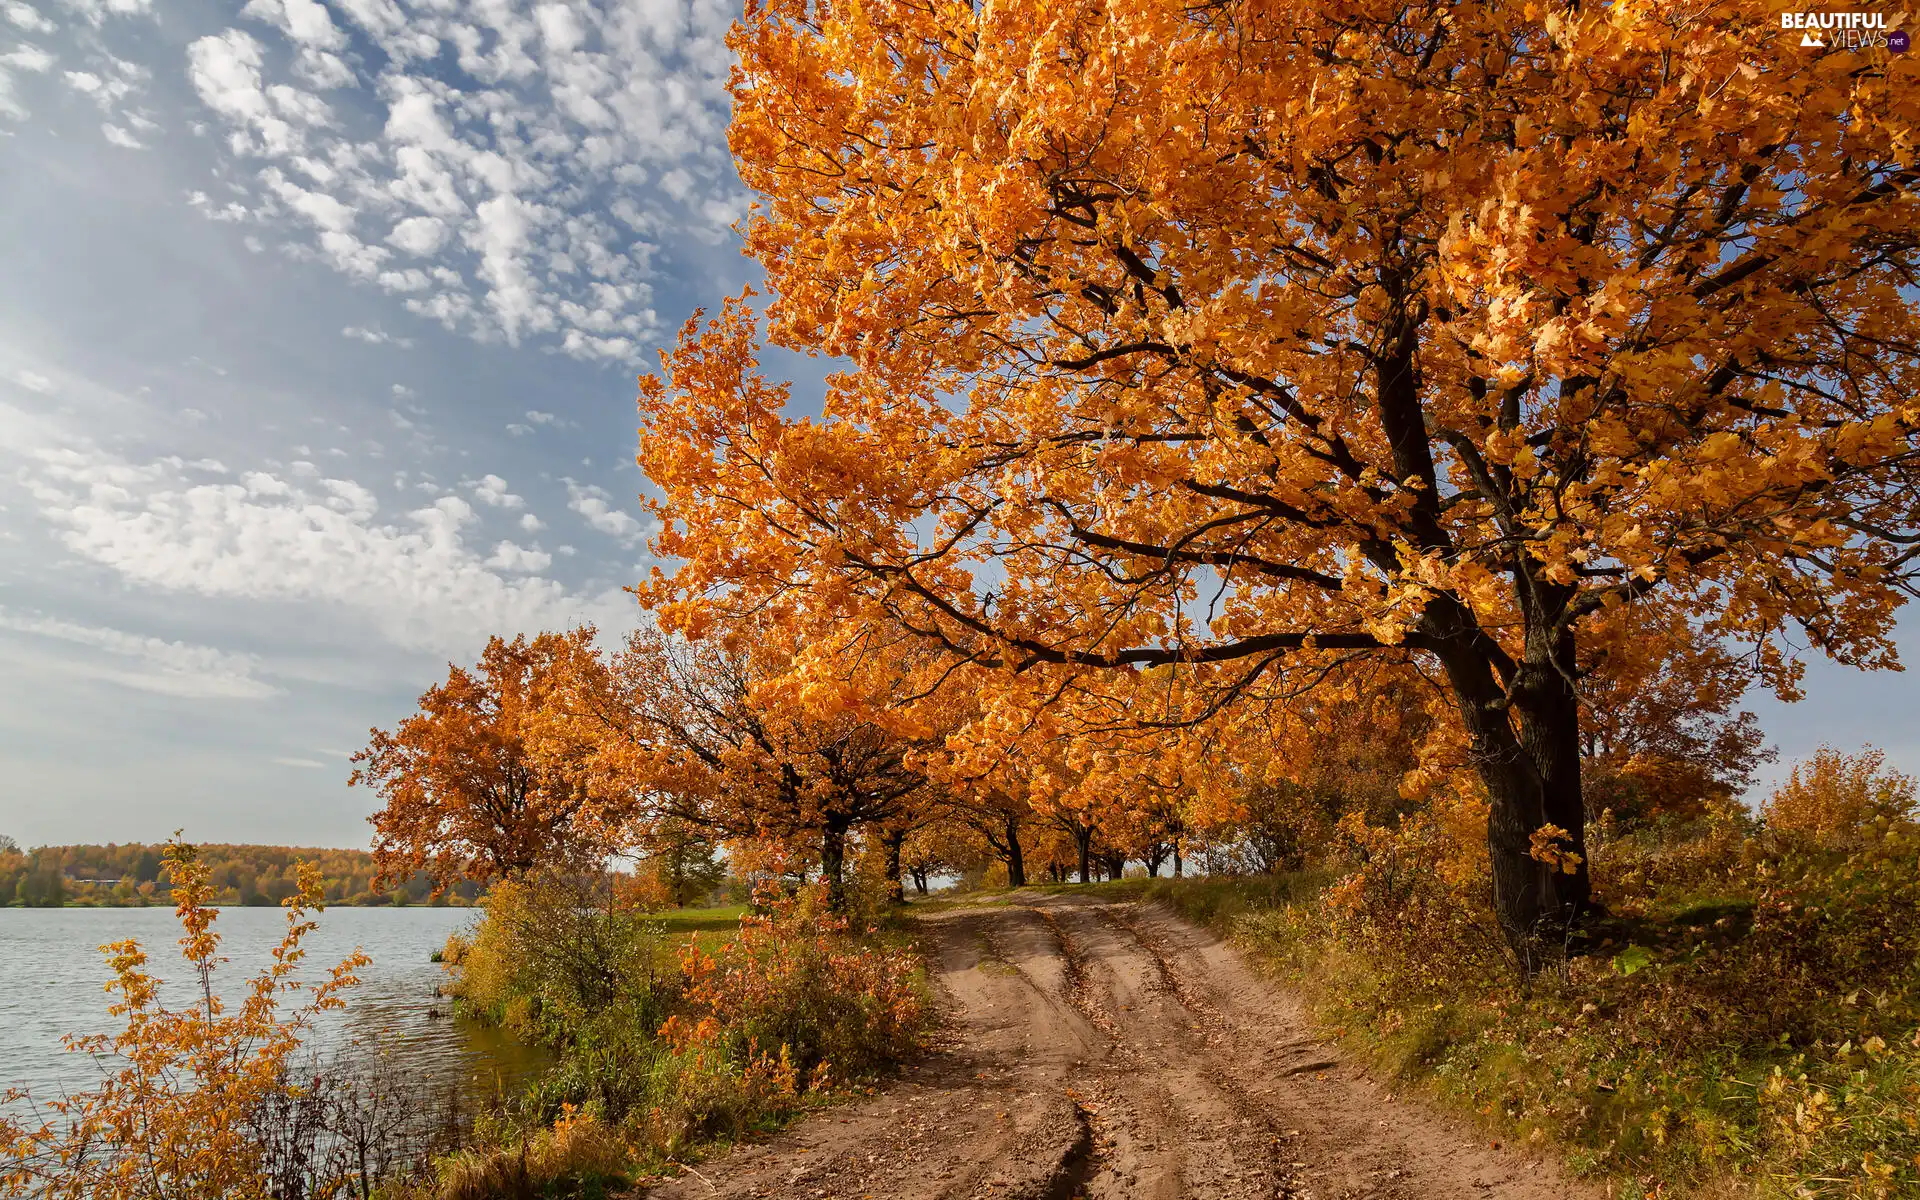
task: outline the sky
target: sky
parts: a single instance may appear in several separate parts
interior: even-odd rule
[[[216,6],[185,0],[0,0],[0,690],[0,830],[24,843],[161,839],[177,828],[200,840],[365,845],[374,796],[344,783],[370,725],[392,726],[451,660],[471,661],[489,635],[593,622],[617,632],[636,619],[627,586],[650,567],[635,450],[634,378],[695,306],[712,306],[754,276],[731,229],[747,205],[725,147],[728,8],[715,3],[566,4],[276,0]]]
[[[728,4],[301,0],[0,0],[0,830],[26,844],[164,839],[364,846],[376,797],[345,782],[370,725],[391,727],[452,661],[472,661],[488,636],[593,623],[615,634],[637,619],[627,586],[651,567],[634,446],[634,377],[687,316],[758,278],[731,229],[748,205],[725,149]],[[1751,701],[1785,761],[1822,743],[1877,742],[1908,770],[1920,770],[1920,690],[1907,675],[1868,676],[1816,663],[1801,705]]]

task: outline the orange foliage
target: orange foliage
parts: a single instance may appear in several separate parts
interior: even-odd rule
[[[1773,760],[1752,713],[1735,709],[1751,678],[1749,666],[1721,645],[1700,635],[1682,614],[1670,614],[1665,628],[1653,623],[1651,613],[1635,614],[1635,636],[1617,642],[1582,680],[1584,788],[1589,818],[1611,809],[1617,823],[1627,826],[1657,817],[1698,818],[1750,787],[1757,766]]]
[[[1915,778],[1885,767],[1885,752],[1871,746],[1851,755],[1829,746],[1822,746],[1809,761],[1794,764],[1788,779],[1771,794],[1760,811],[1767,828],[1828,843],[1844,843],[1870,833],[1876,823],[1911,821],[1918,815]]]
[[[162,1003],[159,980],[147,973],[146,951],[131,939],[102,947],[113,970],[111,1014],[126,1023],[119,1034],[67,1038],[67,1047],[111,1065],[98,1089],[42,1102],[46,1119],[34,1128],[0,1117],[0,1183],[11,1193],[77,1200],[145,1200],[157,1196],[267,1198],[269,1179],[261,1147],[246,1128],[250,1119],[288,1086],[290,1062],[318,1014],[344,1005],[343,994],[369,959],[357,951],[310,988],[293,978],[306,955],[301,942],[317,927],[307,913],[320,907],[318,874],[303,868],[301,894],[286,900],[287,930],[269,965],[250,981],[237,1008],[230,1009],[213,988],[219,945],[207,868],[191,846],[174,844],[168,854],[177,914],[184,930],[179,948],[194,977],[197,996],[190,1006],[172,1010]],[[346,1180],[321,1181],[319,1194],[332,1195]],[[29,1099],[21,1092],[8,1092],[9,1102]]]
[[[770,288],[766,340],[849,364],[828,381],[820,420],[788,416],[789,389],[760,376],[761,325],[743,296],[704,329],[694,322],[642,392],[641,464],[659,487],[660,557],[685,564],[652,587],[670,622],[698,623],[690,602],[715,596],[778,620],[822,612],[901,626],[961,657],[981,707],[1078,702],[1146,665],[1179,663],[1196,693],[1301,692],[1343,653],[1418,659],[1444,684],[1489,802],[1494,889],[1510,933],[1583,904],[1587,873],[1548,872],[1530,853],[1534,830],[1557,824],[1583,854],[1577,680],[1596,653],[1638,637],[1635,609],[1687,614],[1708,637],[1753,644],[1746,671],[1793,688],[1792,629],[1846,663],[1890,663],[1894,612],[1917,563],[1900,540],[1914,505],[1920,396],[1920,203],[1911,184],[1912,56],[1858,58],[1859,70],[1766,35],[1774,10],[1753,0],[1693,4],[1181,3],[1014,0],[987,6],[834,5],[765,0],[736,27],[732,144],[742,179],[760,198],[745,234]]]
[[[611,660],[584,659],[567,690],[555,693],[544,720],[545,737],[590,746],[592,767],[638,798],[626,839],[645,845],[670,828],[695,828],[733,839],[772,839],[791,851],[810,848],[838,894],[852,836],[911,824],[930,796],[926,774],[914,758],[933,733],[903,700],[918,687],[918,671],[929,657],[910,646],[904,655],[845,631],[815,639],[805,650],[775,629],[722,622],[701,642],[648,631],[636,632]],[[804,658],[816,668],[811,673],[796,669]]]
[[[300,892],[299,874],[302,865],[319,873],[327,902],[421,902],[430,897],[432,882],[420,875],[396,882],[385,893],[371,890],[380,873],[372,854],[365,850],[248,844],[197,843],[196,854],[207,870],[216,903],[273,906]],[[24,855],[0,851],[0,906],[19,898],[19,881],[38,874],[48,879],[63,876],[63,899],[87,903],[134,906],[170,901],[171,878],[164,861],[165,844],[113,843],[39,846]],[[480,889],[470,885],[460,888],[462,898],[471,899]]]
[[[368,746],[356,754],[352,783],[376,789],[386,803],[372,818],[376,858],[387,875],[424,870],[443,888],[460,879],[482,880],[521,873],[535,866],[605,848],[629,813],[633,796],[589,769],[594,746],[547,736],[541,713],[549,695],[567,686],[584,661],[596,660],[591,626],[564,633],[490,640],[475,668],[450,667],[447,679],[421,696],[419,710],[390,733],[374,728]]]
[[[763,894],[767,912],[743,917],[739,935],[710,953],[690,941],[682,958],[691,1015],[672,1017],[660,1032],[674,1047],[725,1049],[765,1071],[775,1059],[789,1071],[804,1071],[811,1087],[822,1087],[832,1071],[844,1076],[860,1075],[899,1060],[911,1052],[929,1015],[916,957],[910,950],[869,943],[847,936],[848,921],[829,910],[825,888],[812,888],[792,896]]]

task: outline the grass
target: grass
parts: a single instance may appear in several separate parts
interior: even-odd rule
[[[588,1195],[607,1183],[636,1182],[738,1139],[777,1128],[801,1113],[835,1101],[918,1050],[929,1010],[924,971],[903,930],[883,921],[875,934],[852,934],[818,909],[819,895],[788,897],[773,902],[766,921],[743,923],[744,906],[607,914],[582,907],[563,883],[503,884],[480,929],[448,946],[456,993],[467,1010],[553,1047],[555,1065],[480,1124],[468,1148],[439,1162],[438,1200],[495,1195]]]
[[[1509,972],[1468,980],[1436,964],[1432,983],[1421,983],[1419,949],[1381,956],[1343,940],[1326,916],[1328,873],[1154,882],[1146,895],[1234,940],[1260,968],[1303,995],[1322,1032],[1385,1075],[1482,1125],[1490,1136],[1512,1143],[1557,1146],[1577,1171],[1610,1179],[1613,1194],[1624,1198],[1733,1195],[1883,1200],[1920,1194],[1920,1037],[1913,1006],[1916,971],[1852,990],[1795,989],[1794,958],[1751,936],[1756,908],[1751,896],[1671,894],[1596,929],[1594,950],[1526,984]],[[1774,1035],[1754,1013],[1768,1011],[1809,1032]],[[1825,931],[1845,920],[1826,896]]]
[[[945,911],[953,908],[992,904],[1018,903],[1024,897],[1035,895],[1061,895],[1084,892],[1129,899],[1143,896],[1153,880],[1131,878],[1118,881],[1097,881],[1082,885],[1076,882],[1060,883],[1030,883],[1020,888],[995,887],[960,890],[949,889],[926,897],[909,897],[907,908],[908,913]]]
[[[685,908],[665,910],[655,914],[650,918],[661,926],[666,937],[677,944],[683,944],[687,935],[693,936],[702,949],[709,952],[738,935],[740,919],[748,910],[744,904],[707,908]]]

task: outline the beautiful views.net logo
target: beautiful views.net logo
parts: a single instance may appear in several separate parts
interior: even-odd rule
[[[1842,48],[1854,50],[1881,47],[1903,53],[1909,46],[1909,35],[1903,30],[1888,31],[1886,14],[1878,12],[1792,12],[1781,14],[1781,29],[1801,32],[1800,46],[1813,49]]]

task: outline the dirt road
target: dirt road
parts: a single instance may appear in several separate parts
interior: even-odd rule
[[[651,1198],[788,1197],[1036,1200],[1283,1197],[1304,1200],[1541,1200],[1598,1196],[1552,1167],[1499,1151],[1461,1127],[1401,1101],[1308,1036],[1299,1010],[1218,940],[1158,908],[1091,895],[1016,895],[1007,902],[930,913],[940,992],[950,1010],[949,1045],[875,1097],[810,1118],[763,1144],[742,1147],[648,1193]]]

